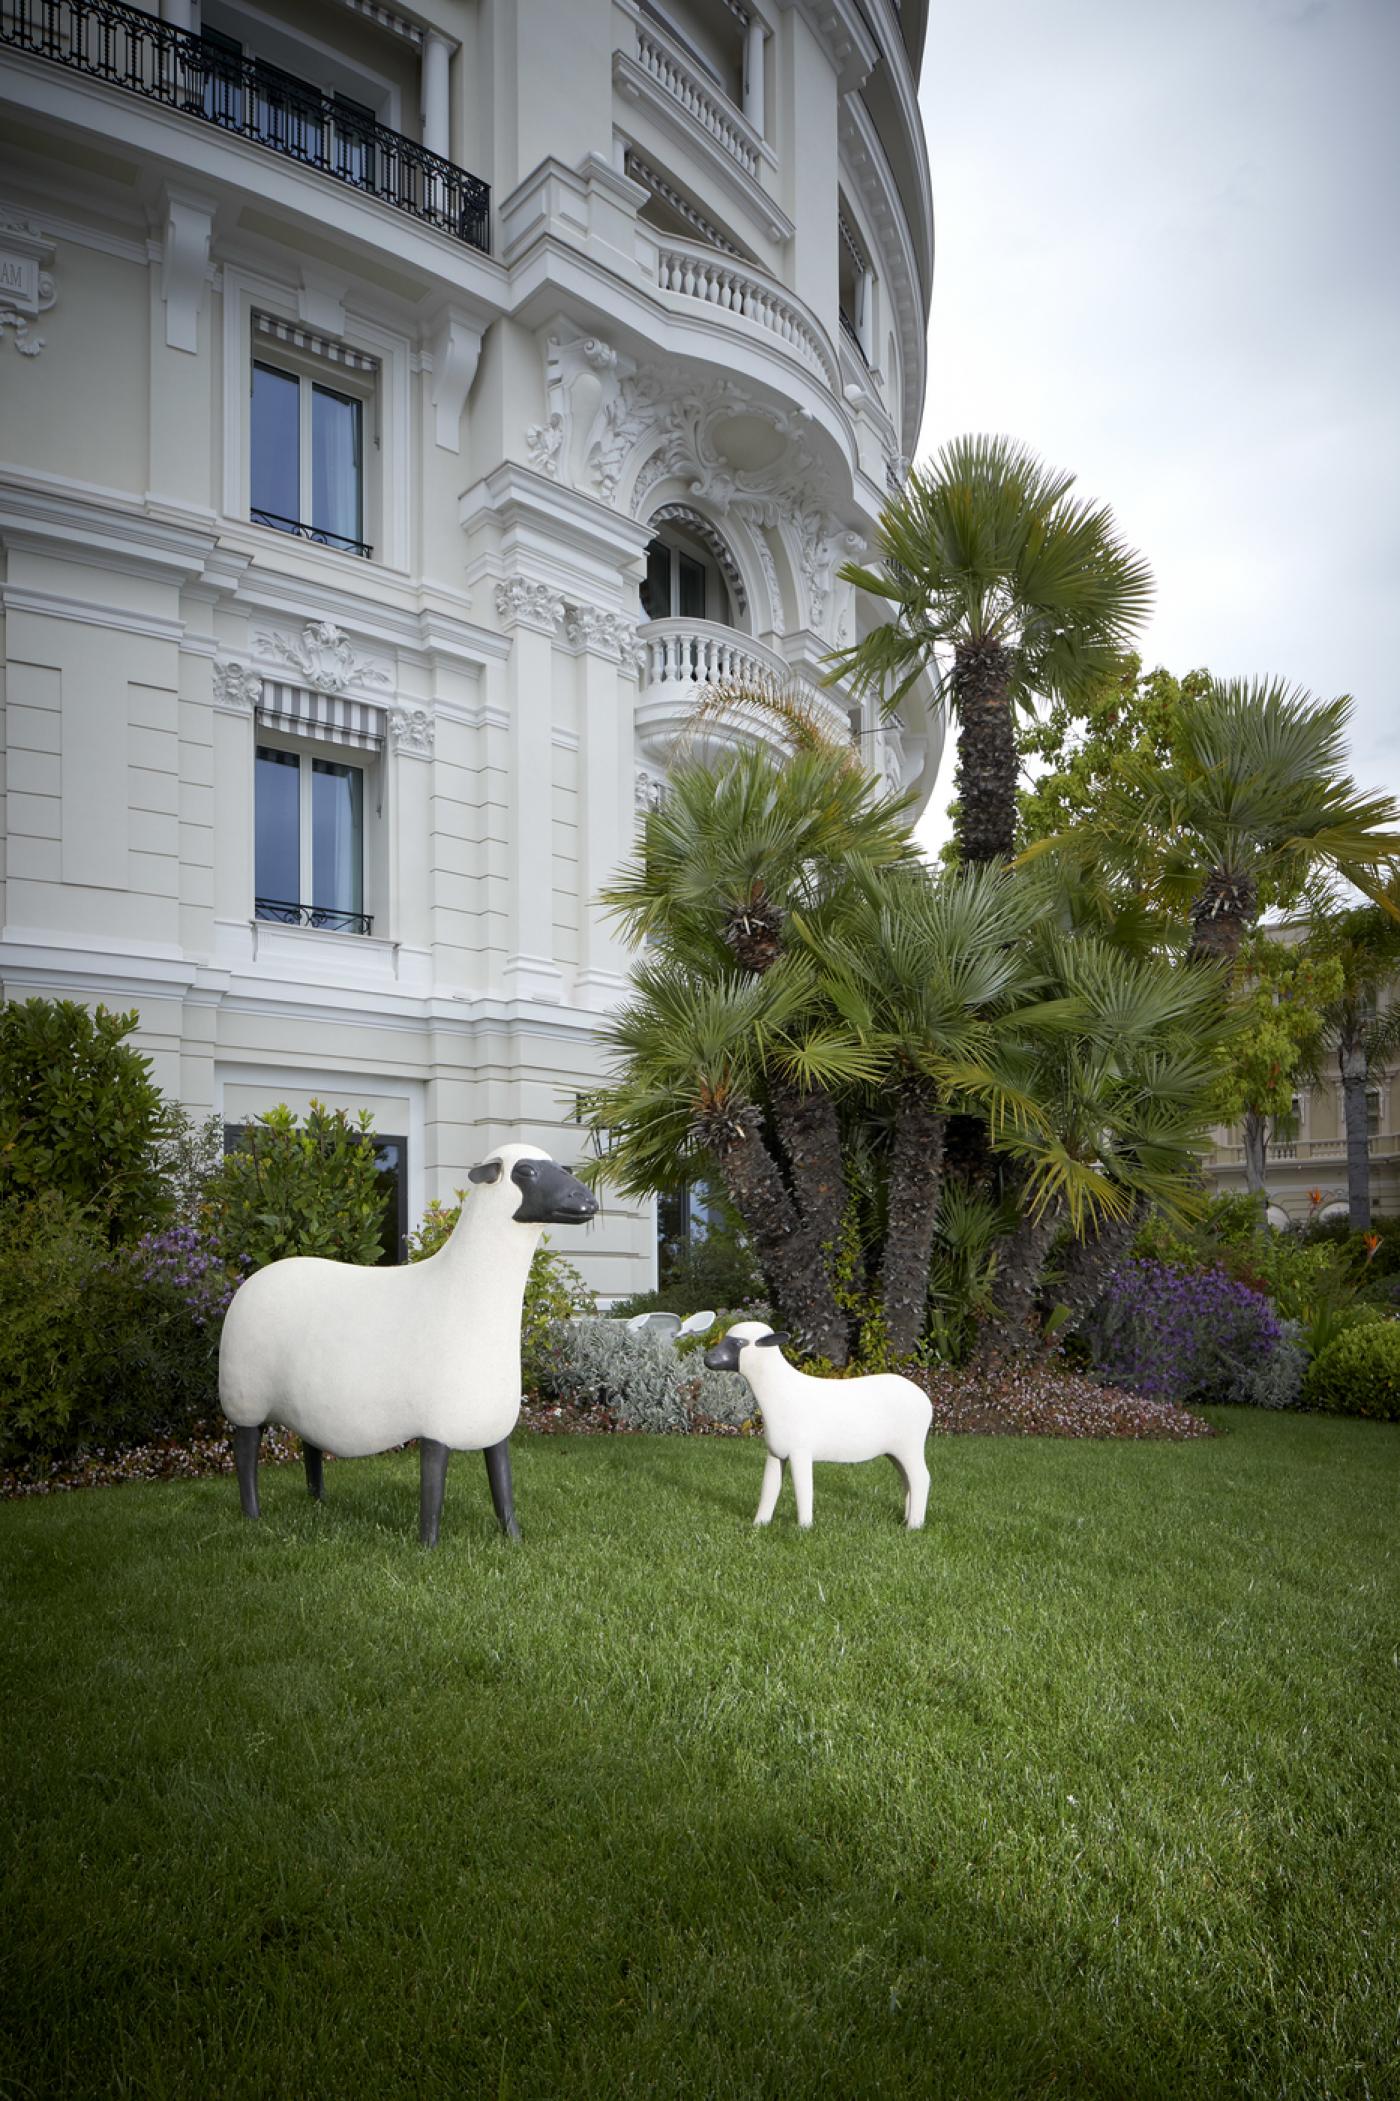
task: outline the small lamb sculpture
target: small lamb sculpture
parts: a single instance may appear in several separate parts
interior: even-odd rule
[[[324,1449],[349,1457],[373,1455],[417,1437],[420,1447],[420,1538],[425,1546],[437,1545],[449,1450],[483,1450],[496,1515],[505,1534],[518,1540],[508,1443],[521,1403],[521,1320],[526,1280],[544,1225],[585,1223],[597,1213],[597,1198],[537,1147],[515,1144],[500,1148],[471,1170],[459,1220],[444,1246],[427,1260],[397,1268],[362,1267],[316,1258],[288,1258],[259,1269],[238,1288],[226,1317],[220,1349],[220,1400],[232,1425],[242,1510],[247,1518],[258,1518],[257,1467],[261,1425],[274,1420],[302,1437],[308,1492],[322,1499]]]
[[[889,1455],[902,1474],[906,1488],[904,1515],[909,1530],[923,1527],[930,1485],[923,1449],[932,1419],[931,1401],[911,1380],[891,1373],[847,1379],[817,1379],[801,1372],[784,1360],[779,1345],[788,1338],[757,1321],[736,1323],[703,1357],[708,1369],[738,1372],[746,1379],[762,1414],[768,1452],[755,1525],[769,1524],[781,1490],[784,1460],[790,1465],[800,1528],[812,1526],[812,1462],[858,1462]]]

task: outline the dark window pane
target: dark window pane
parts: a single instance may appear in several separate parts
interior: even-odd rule
[[[296,754],[259,746],[256,756],[255,797],[255,886],[259,917],[283,917],[273,908],[278,904],[295,906],[300,898],[299,766]]]
[[[333,99],[335,135],[335,169],[345,178],[363,186],[371,186],[374,179],[373,129],[376,119],[373,110],[337,93]]]
[[[360,913],[363,909],[362,864],[363,774],[361,768],[315,759],[312,770],[313,905],[336,912]]]
[[[647,619],[663,619],[671,616],[671,576],[672,550],[659,538],[649,544],[646,553],[646,577],[641,589],[642,608]]]
[[[254,521],[276,525],[283,529],[294,528],[300,519],[299,383],[296,378],[268,365],[253,365],[251,471],[251,514]]]
[[[679,610],[681,618],[706,618],[706,572],[704,564],[683,553],[677,553]]]
[[[315,385],[312,400],[312,525],[316,530],[346,541],[361,542],[361,402]]]
[[[212,28],[205,28],[200,31],[202,71],[202,108],[204,116],[235,129],[242,123],[241,65],[242,47],[236,40]]]
[[[381,1233],[380,1265],[394,1264],[404,1261],[407,1229],[407,1140],[401,1137],[376,1134],[372,1140],[381,1181],[384,1202]]]

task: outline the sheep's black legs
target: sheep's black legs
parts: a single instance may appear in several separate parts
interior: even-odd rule
[[[307,1486],[310,1496],[317,1501],[324,1501],[323,1472],[323,1451],[303,1440],[302,1451]]]
[[[236,1469],[243,1515],[249,1519],[258,1519],[260,1515],[257,1488],[257,1473],[261,1425],[234,1426],[233,1440]]]
[[[420,1543],[428,1548],[438,1544],[440,1518],[443,1504],[449,1449],[443,1442],[421,1437],[420,1441]]]
[[[508,1438],[484,1449],[483,1453],[495,1512],[502,1529],[509,1538],[516,1540],[522,1538],[514,1510],[512,1473]]]

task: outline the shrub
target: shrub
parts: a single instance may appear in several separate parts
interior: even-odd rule
[[[161,1172],[160,1149],[171,1128],[171,1109],[150,1078],[150,1061],[123,1040],[137,1026],[138,1013],[113,1014],[100,1005],[93,1013],[74,1001],[33,999],[0,1008],[0,1203],[23,1202],[50,1190],[99,1221],[112,1244],[130,1237],[163,1217],[169,1204]]]
[[[235,1280],[190,1228],[169,1228],[130,1247],[108,1251],[100,1222],[51,1191],[29,1203],[0,1206],[0,1293],[7,1315],[0,1327],[0,1452],[11,1461],[58,1455],[92,1443],[112,1449],[187,1430],[212,1412],[216,1403],[218,1337]]]
[[[527,1389],[535,1390],[550,1359],[551,1335],[555,1326],[576,1316],[596,1314],[596,1296],[573,1264],[551,1247],[547,1235],[541,1237],[527,1280],[522,1311],[522,1378]],[[458,1220],[464,1193],[457,1191],[458,1202],[450,1207],[433,1198],[417,1228],[408,1237],[408,1260],[417,1262],[436,1254],[447,1241]]]
[[[372,1117],[362,1110],[356,1126],[343,1109],[332,1111],[313,1099],[304,1125],[282,1104],[248,1124],[237,1148],[226,1155],[207,1187],[207,1201],[214,1234],[228,1260],[254,1269],[290,1256],[316,1256],[369,1266],[380,1259],[384,1200],[372,1139]]]
[[[614,1316],[626,1318],[641,1312],[667,1311],[685,1314],[711,1306],[742,1304],[765,1297],[764,1280],[745,1243],[734,1235],[712,1234],[677,1251],[671,1258],[665,1282],[655,1290],[635,1294],[612,1307]]]
[[[1299,1406],[1308,1362],[1308,1356],[1295,1323],[1285,1323],[1284,1330],[1272,1354],[1255,1367],[1244,1369],[1237,1377],[1230,1397],[1236,1403],[1270,1409],[1287,1409]]]
[[[1151,1396],[1177,1401],[1220,1402],[1239,1400],[1246,1375],[1260,1371],[1275,1351],[1284,1330],[1262,1293],[1230,1278],[1223,1270],[1183,1271],[1157,1261],[1133,1259],[1112,1271],[1103,1295],[1083,1331],[1095,1368],[1111,1383]]]
[[[696,1412],[733,1426],[744,1423],[755,1413],[747,1385],[737,1374],[709,1372],[691,1358],[680,1357],[669,1341],[644,1332],[632,1334],[622,1322],[607,1318],[583,1318],[555,1324],[550,1332],[547,1358],[539,1384],[542,1396],[580,1409],[606,1405],[629,1428],[651,1431],[686,1431]]]
[[[1314,1359],[1308,1370],[1303,1387],[1303,1404],[1315,1408],[1384,1420],[1400,1420],[1400,1322],[1387,1320],[1349,1328]]]

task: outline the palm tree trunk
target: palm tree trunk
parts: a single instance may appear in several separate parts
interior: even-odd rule
[[[1265,1193],[1269,1119],[1264,1113],[1250,1108],[1244,1114],[1242,1130],[1246,1187],[1251,1195],[1261,1196]]]
[[[1031,1324],[1034,1301],[1050,1247],[1061,1222],[1058,1205],[1050,1202],[1037,1217],[1027,1210],[999,1249],[995,1288],[995,1310],[983,1329],[977,1352],[979,1357],[1023,1354],[1034,1348],[1038,1337]]]
[[[932,1087],[919,1076],[910,1074],[899,1083],[896,1097],[894,1139],[888,1178],[888,1218],[879,1279],[884,1322],[891,1349],[897,1358],[911,1357],[918,1344],[927,1310],[931,1256],[941,1194],[945,1120]]]
[[[743,1222],[771,1294],[789,1322],[800,1353],[828,1358],[835,1366],[844,1366],[847,1352],[846,1323],[822,1264],[812,1261],[799,1214],[776,1161],[762,1137],[756,1112],[751,1112],[725,1134],[708,1140],[729,1196]]]
[[[815,1087],[804,1091],[789,1083],[777,1082],[769,1087],[770,1124],[786,1158],[790,1186],[797,1206],[802,1238],[830,1280],[834,1278],[834,1259],[843,1221],[847,1189],[836,1104],[830,1095]]]
[[[1352,1232],[1367,1232],[1371,1223],[1367,1102],[1367,1062],[1364,1046],[1349,1037],[1344,1037],[1339,1047],[1338,1058],[1343,1094],[1347,1176],[1348,1224]]]
[[[1233,969],[1243,938],[1253,924],[1258,912],[1258,886],[1252,874],[1221,867],[1212,869],[1190,911],[1192,934],[1187,960],[1222,962]]]
[[[1071,1326],[1077,1326],[1088,1316],[1101,1297],[1109,1271],[1128,1254],[1147,1208],[1140,1198],[1127,1218],[1104,1221],[1097,1233],[1071,1241],[1050,1288],[1055,1301],[1068,1309]]]
[[[957,784],[959,806],[957,841],[961,861],[966,867],[1010,857],[1015,841],[1019,760],[1010,695],[1011,653],[1000,643],[985,640],[961,645],[956,651],[951,684],[959,726]]]

